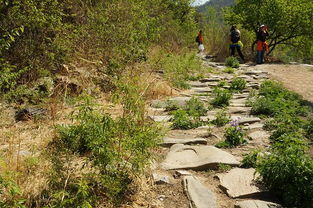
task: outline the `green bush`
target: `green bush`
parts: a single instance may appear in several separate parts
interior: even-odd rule
[[[310,207],[313,203],[313,198],[311,197],[313,193],[313,161],[305,152],[305,148],[303,144],[299,144],[298,139],[290,138],[285,138],[284,143],[280,143],[272,148],[271,153],[262,158],[257,166],[257,171],[260,173],[262,180],[272,193],[282,198],[283,202],[288,206],[295,207],[293,206],[302,207]]]
[[[154,125],[138,122],[137,117],[131,115],[114,119],[110,115],[99,113],[92,104],[91,100],[87,99],[79,108],[77,112],[73,116],[74,124],[57,127],[60,140],[63,146],[75,153],[88,157],[92,162],[93,166],[98,169],[100,178],[99,185],[106,189],[106,195],[114,201],[119,200],[129,190],[129,186],[132,180],[131,178],[134,174],[139,173],[148,161],[147,158],[151,157],[151,148],[154,148],[157,144],[159,133],[159,129]]]
[[[240,167],[247,168],[256,168],[257,166],[257,162],[260,156],[258,155],[262,152],[261,151],[260,149],[257,149],[252,151],[248,154],[246,154],[241,162],[241,163]]]
[[[166,107],[165,110],[168,111],[168,112],[177,110],[181,108],[181,107],[178,103],[177,101],[168,100],[166,103]]]
[[[190,116],[187,111],[180,109],[176,111],[174,111],[173,116],[174,116],[172,120],[173,123],[172,126],[173,129],[184,129],[184,130],[196,128],[204,124],[203,123],[202,121],[201,121],[199,116]]]
[[[212,105],[216,107],[224,107],[229,105],[230,100],[232,96],[232,94],[229,90],[225,89],[217,88],[213,90],[213,100],[211,102]]]
[[[237,78],[233,80],[231,84],[230,89],[233,91],[241,91],[246,88],[246,81],[244,79],[240,78]]]
[[[235,69],[231,67],[227,67],[222,71],[229,74],[233,74],[235,71]]]
[[[207,115],[207,109],[204,105],[202,101],[195,97],[192,97],[188,102],[187,100],[186,106],[184,108],[187,112],[189,116],[198,117]]]
[[[227,57],[225,61],[225,65],[232,68],[239,68],[240,64],[238,60],[236,60],[238,59],[232,56],[228,57]]]
[[[225,110],[221,110],[217,112],[216,115],[216,119],[212,121],[212,123],[219,127],[223,126],[230,122],[231,121],[230,117]]]
[[[313,139],[313,119],[311,116],[310,120],[309,118],[307,122],[304,126],[304,129],[307,137],[311,139]]]
[[[246,143],[246,139],[245,141],[244,136],[245,135],[242,129],[238,124],[238,122],[237,120],[233,120],[231,123],[231,127],[226,128],[225,135],[224,133],[225,140],[217,144],[216,146],[220,148],[227,147],[225,148],[232,147],[233,147]]]
[[[223,80],[219,81],[217,86],[220,87],[225,87],[227,85],[227,81]]]

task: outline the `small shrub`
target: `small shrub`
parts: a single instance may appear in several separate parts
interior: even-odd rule
[[[172,120],[173,123],[172,126],[173,129],[184,129],[184,130],[196,128],[202,125],[204,123],[200,121],[200,117],[195,116],[195,117],[190,116],[185,110],[180,109],[178,110],[173,112],[173,116],[174,116]]]
[[[234,91],[241,91],[246,88],[246,81],[244,79],[240,78],[237,78],[233,80],[231,84],[230,89]]]
[[[218,164],[218,171],[221,172],[227,172],[231,170],[233,168],[229,165],[225,164]]]
[[[230,117],[225,110],[220,110],[222,111],[218,111],[216,115],[216,119],[212,121],[212,123],[219,127],[226,125],[227,123],[231,121]]]
[[[304,126],[304,128],[306,135],[309,139],[313,139],[313,118],[310,118]]]
[[[292,207],[311,207],[313,203],[313,161],[305,152],[304,144],[298,144],[297,139],[289,138],[290,143],[286,138],[285,142],[273,147],[270,154],[261,159],[257,166],[257,170],[260,174],[264,183],[269,189],[273,193],[281,198],[286,205]]]
[[[217,86],[220,87],[225,87],[227,85],[227,81],[223,80],[219,81]]]
[[[166,106],[165,110],[169,112],[170,111],[174,111],[180,109],[181,107],[178,103],[177,101],[173,100],[169,100],[166,102]]]
[[[235,69],[231,67],[226,67],[223,71],[224,73],[233,74],[235,71]]]
[[[214,107],[224,107],[229,105],[229,102],[232,96],[232,94],[229,90],[225,89],[217,88],[213,91],[213,99],[211,103]]]
[[[245,156],[241,162],[241,167],[246,168],[256,168],[257,166],[257,161],[259,157],[259,155],[261,151],[260,149],[255,149],[257,150],[254,150],[248,154],[246,155]]]
[[[232,56],[231,56],[227,58],[226,57],[225,64],[226,66],[234,68],[239,68],[240,64],[238,60],[236,60],[238,59]]]
[[[187,83],[186,80],[181,79],[177,79],[172,81],[173,82],[173,86],[178,88],[181,89],[189,89],[191,88],[190,84]]]
[[[202,101],[195,97],[192,97],[188,102],[187,100],[187,104],[184,109],[187,111],[188,115],[191,116],[196,117],[205,116],[207,113],[207,109],[204,105]]]
[[[216,145],[218,147],[224,147],[228,148],[229,147],[233,147],[246,143],[246,141],[244,138],[244,133],[240,126],[239,127],[238,122],[239,121],[235,120],[231,122],[231,127],[228,127],[225,132],[224,137],[225,137],[225,141],[221,142]]]

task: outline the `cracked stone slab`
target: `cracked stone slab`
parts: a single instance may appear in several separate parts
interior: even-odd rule
[[[244,128],[242,129],[247,130],[262,129],[264,126],[264,124],[263,123],[256,123],[252,124],[248,124],[250,125],[244,127]]]
[[[187,83],[190,84],[191,87],[205,87],[209,86],[205,83],[198,81],[191,81]]]
[[[207,144],[207,140],[203,138],[197,138],[183,139],[167,138],[163,138],[163,143],[161,143],[162,146],[169,147],[176,144]]]
[[[270,135],[268,132],[261,130],[257,131],[255,131],[249,134],[248,133],[248,137],[249,137],[253,140],[262,140],[267,139],[271,136]]]
[[[191,89],[193,91],[197,93],[209,93],[213,91],[212,88],[206,87],[200,87],[202,88],[198,87],[195,87]]]
[[[173,116],[167,115],[163,116],[149,116],[149,118],[156,122],[167,122],[171,120]]]
[[[234,114],[247,113],[251,111],[251,107],[230,107],[229,106],[228,111],[230,114]]]
[[[256,181],[257,175],[255,175],[255,169],[251,168],[249,169],[235,168],[224,174],[218,174],[217,177],[219,178],[220,182],[220,186],[223,191],[226,192],[227,195],[232,198],[245,197],[249,197],[255,195],[257,195],[266,191],[266,190],[261,187]]]
[[[235,204],[234,208],[284,208],[280,205],[275,203],[265,201],[257,200],[246,200],[244,201],[239,201]]]
[[[257,117],[243,117],[245,118],[241,118],[238,120],[238,124],[242,125],[246,124],[250,124],[258,122],[262,121],[261,120],[261,119]]]
[[[190,208],[217,208],[216,198],[212,191],[210,190],[199,181],[196,177],[192,176],[185,176],[183,179],[184,190],[187,196],[190,201]]]
[[[216,169],[219,164],[226,164],[232,166],[237,166],[240,164],[233,155],[229,153],[219,149],[213,146],[194,146],[179,144],[171,146],[170,150],[165,159],[161,164],[161,168],[166,169],[164,170],[186,169],[199,170]]]

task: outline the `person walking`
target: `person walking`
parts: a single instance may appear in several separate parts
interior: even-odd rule
[[[267,27],[268,26],[262,25],[259,27],[259,29],[257,33],[256,48],[257,53],[256,60],[257,65],[258,64],[263,64],[264,62],[264,57],[265,51],[268,51],[268,44],[266,43],[266,39],[269,35]]]
[[[198,53],[205,51],[204,50],[203,39],[204,41],[203,34],[202,30],[200,30],[197,37],[196,36],[196,41],[198,44]]]
[[[245,62],[244,55],[242,53],[241,49],[243,46],[242,42],[240,41],[241,35],[239,30],[238,30],[236,25],[233,25],[230,30],[230,38],[231,42],[230,46],[231,56],[235,56],[235,50],[237,50],[238,54],[242,60],[244,62]]]

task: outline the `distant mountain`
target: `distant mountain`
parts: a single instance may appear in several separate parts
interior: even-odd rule
[[[206,12],[206,8],[209,7],[213,7],[217,9],[218,10],[222,9],[221,8],[233,5],[235,2],[235,0],[211,0],[209,1],[204,4],[200,6],[196,7],[197,11],[201,13],[205,13]]]

